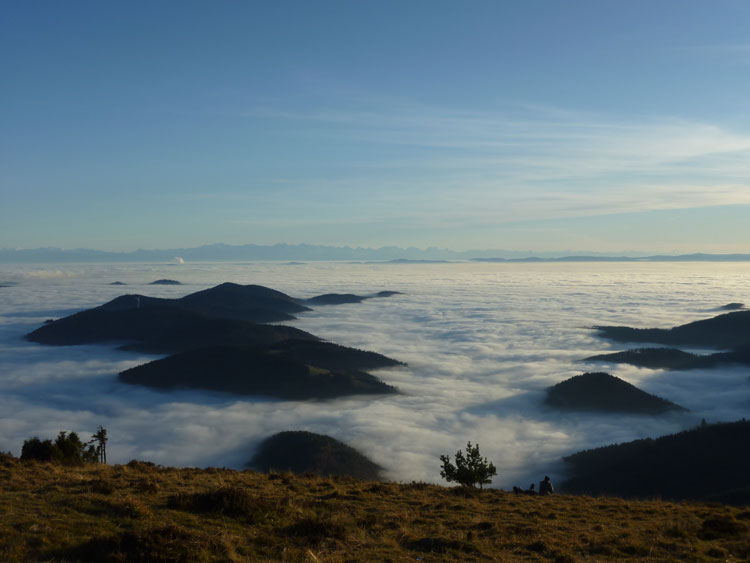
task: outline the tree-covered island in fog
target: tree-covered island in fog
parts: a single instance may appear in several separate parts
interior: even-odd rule
[[[25,336],[28,340],[44,344],[65,345],[118,342],[121,349],[174,355],[121,372],[120,381],[160,388],[193,388],[242,394],[266,395],[289,399],[322,399],[355,394],[393,394],[397,390],[362,370],[402,365],[397,361],[377,353],[359,350],[322,341],[310,333],[292,327],[260,323],[293,318],[291,314],[310,310],[302,301],[264,286],[225,283],[175,300],[125,294],[103,305],[47,323]],[[387,296],[395,292],[380,293],[373,296]]]
[[[653,348],[639,348],[618,352],[596,355],[585,358],[583,361],[617,363],[623,363],[653,369],[687,370],[692,369],[711,368],[721,365],[728,365],[735,364],[746,365],[750,364],[750,346],[746,346],[727,352],[719,352],[705,355],[689,353],[678,349],[661,347]]]
[[[399,295],[402,293],[395,291],[382,291],[369,295],[343,294],[329,293],[310,298],[303,301],[306,305],[331,305],[353,303],[360,303],[366,299],[390,297],[395,295]]]
[[[710,318],[696,321],[668,329],[654,328],[641,329],[622,326],[594,326],[602,337],[621,342],[638,342],[726,349],[734,348],[750,344],[750,311],[735,311]]]
[[[263,346],[291,338],[302,339],[317,339],[313,335],[291,326],[260,324],[241,320],[210,316],[181,308],[167,307],[152,307],[111,310],[104,306],[83,311],[48,323],[25,336],[28,340],[48,345],[74,345],[104,343],[119,343],[122,349],[151,353],[173,353],[205,346],[228,345],[244,345]]]
[[[352,447],[330,436],[304,431],[283,431],[264,440],[248,464],[252,468],[263,471],[290,471],[297,474],[307,474],[348,476],[371,481],[380,480],[381,467]]]
[[[668,400],[649,394],[626,382],[621,379],[606,373],[586,373],[570,378],[547,389],[546,404],[557,409],[580,411],[595,411],[624,413],[661,414],[668,411],[684,411],[684,408]]]
[[[355,350],[343,347],[325,348],[331,357],[330,361],[321,360],[316,365],[295,357],[294,349],[219,346],[186,351],[129,369],[119,374],[120,381],[159,388],[192,388],[246,395],[264,395],[292,400],[315,399],[325,399],[348,395],[365,394],[396,394],[396,389],[370,374],[350,366],[358,366]],[[383,357],[382,366],[396,364],[393,360]],[[344,365],[348,367],[330,368],[325,365]],[[340,350],[343,357],[335,358]]]
[[[585,358],[583,361],[622,363],[654,369],[687,369],[712,368],[720,365],[731,364],[750,365],[750,311],[736,311],[666,329],[652,328],[644,329],[621,326],[598,326],[594,327],[602,337],[621,342],[639,342],[721,349],[725,351],[709,354],[697,354],[669,347],[654,347],[629,349],[624,351],[596,355]],[[733,310],[743,308],[743,303],[729,303],[721,308]]]

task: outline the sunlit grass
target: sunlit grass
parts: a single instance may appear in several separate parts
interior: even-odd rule
[[[635,560],[736,561],[750,558],[750,510],[731,506],[570,496],[532,497],[489,489],[478,491],[416,483],[408,484],[367,482],[353,479],[242,472],[220,469],[182,469],[164,468],[141,462],[112,466],[90,465],[75,467],[21,462],[7,458],[0,461],[0,561],[333,561],[486,561],[490,560],[519,561]]]

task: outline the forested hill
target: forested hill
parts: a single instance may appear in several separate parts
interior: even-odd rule
[[[649,498],[710,500],[741,505],[750,504],[750,421],[743,420],[737,422],[707,425],[683,432],[654,439],[644,439],[580,452],[563,459],[570,465],[573,476],[563,484],[564,490],[574,493]]]

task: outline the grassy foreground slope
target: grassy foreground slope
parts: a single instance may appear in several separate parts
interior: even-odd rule
[[[750,509],[730,506],[567,496],[533,497],[493,490],[472,491],[421,484],[376,483],[346,478],[328,478],[209,469],[167,469],[140,462],[113,466],[91,465],[75,467],[20,462],[10,457],[0,459],[0,561],[164,561],[418,561],[537,561],[621,560],[682,561],[744,560],[750,557]]]

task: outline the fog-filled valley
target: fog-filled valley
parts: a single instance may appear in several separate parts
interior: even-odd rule
[[[66,429],[88,436],[100,425],[109,429],[109,463],[121,463],[136,458],[167,465],[244,467],[264,438],[284,430],[306,430],[331,436],[351,445],[383,467],[387,480],[441,482],[439,457],[475,442],[499,470],[492,486],[526,485],[546,474],[560,481],[565,475],[561,457],[586,448],[682,431],[702,422],[735,421],[750,413],[750,381],[747,367],[725,366],[687,371],[642,369],[631,365],[581,362],[583,358],[634,347],[602,338],[592,327],[603,325],[665,328],[722,314],[722,305],[749,300],[750,263],[487,263],[404,264],[323,262],[319,263],[239,263],[0,265],[0,450],[19,454],[22,442],[31,436],[52,437]],[[316,305],[287,324],[339,344],[381,353],[408,365],[372,371],[375,376],[400,390],[400,395],[358,396],[320,401],[294,401],[191,390],[162,391],[121,383],[116,374],[162,356],[117,350],[115,345],[44,346],[22,338],[51,319],[99,305],[126,293],[175,298],[226,282],[260,284],[303,299],[326,293],[372,294],[379,291],[401,292],[390,297],[336,305]],[[641,389],[689,409],[657,415],[565,412],[544,405],[546,388],[586,371],[606,371]],[[154,279],[177,279],[181,285],[151,285]]]

